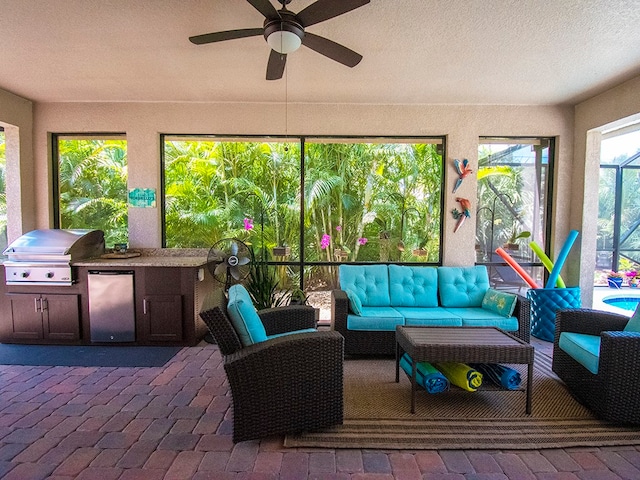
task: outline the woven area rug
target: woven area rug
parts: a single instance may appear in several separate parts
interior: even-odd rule
[[[422,389],[416,393],[416,414],[410,414],[410,380],[401,370],[400,383],[395,383],[395,362],[390,359],[345,360],[345,423],[320,432],[286,436],[284,445],[290,447],[357,448],[419,450],[424,449],[526,449],[561,448],[580,446],[640,445],[640,428],[619,427],[597,420],[588,410],[575,400],[551,370],[551,358],[536,351],[531,415],[525,415],[525,391],[487,390],[469,392],[453,387],[449,392],[431,395]],[[521,371],[523,382],[526,378],[526,366],[512,365]]]

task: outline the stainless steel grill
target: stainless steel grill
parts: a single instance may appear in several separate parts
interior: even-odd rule
[[[74,281],[71,265],[71,261],[100,256],[104,251],[104,232],[100,230],[83,230],[44,229],[32,231],[23,235],[10,244],[3,253],[8,258],[4,262],[7,285],[72,285]]]

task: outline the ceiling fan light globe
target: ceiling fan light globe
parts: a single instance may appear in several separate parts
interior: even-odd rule
[[[297,34],[286,30],[282,30],[280,31],[276,31],[270,34],[267,38],[267,42],[272,49],[281,54],[288,54],[294,52],[301,46],[302,40]]]

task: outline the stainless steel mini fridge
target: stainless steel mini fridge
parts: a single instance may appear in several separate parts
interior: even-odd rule
[[[90,336],[92,342],[135,342],[135,313],[134,290],[134,271],[95,271],[91,270],[88,274],[88,284]]]

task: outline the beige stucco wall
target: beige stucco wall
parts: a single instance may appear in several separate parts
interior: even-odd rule
[[[24,233],[35,228],[35,197],[34,192],[36,188],[33,173],[34,169],[32,123],[32,102],[0,89],[0,124],[5,130],[6,154],[7,165],[6,169],[7,181],[12,185],[7,190],[7,212],[26,212],[25,216],[8,214],[7,236],[10,241]]]
[[[640,120],[640,76],[579,104],[575,108],[574,158],[575,170],[573,177],[571,196],[571,226],[581,231],[580,246],[572,255],[567,263],[573,278],[579,277],[582,288],[583,305],[592,305],[592,289],[585,287],[593,285],[595,267],[597,222],[593,212],[598,212],[598,197],[589,193],[598,189],[600,132],[627,123]]]
[[[108,132],[123,132],[127,134],[129,188],[155,188],[160,196],[160,133],[290,135],[447,135],[446,198],[445,202],[444,263],[450,266],[475,263],[475,221],[467,222],[461,230],[453,234],[454,221],[450,212],[456,207],[455,196],[470,198],[475,213],[475,179],[467,179],[456,195],[450,194],[456,177],[452,164],[453,158],[468,158],[473,167],[477,167],[478,136],[558,136],[557,198],[555,212],[560,225],[568,225],[570,176],[572,158],[573,111],[570,107],[499,106],[365,105],[289,104],[286,125],[283,104],[199,104],[144,103],[94,104],[79,103],[75,104],[36,104],[34,110],[34,148],[36,160],[35,181],[44,188],[38,188],[36,211],[38,227],[45,228],[52,224],[49,151],[49,133]],[[161,221],[159,209],[131,208],[129,214],[131,247],[159,247],[161,242]],[[566,235],[566,228],[559,228],[555,235]]]

